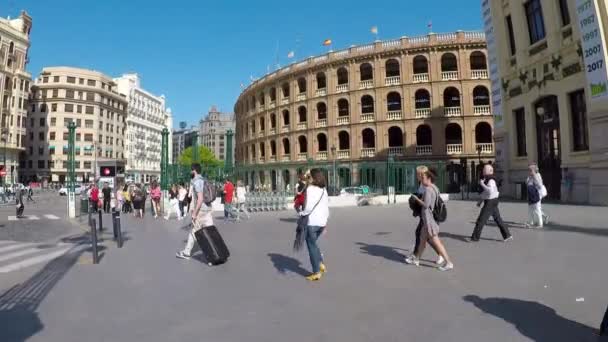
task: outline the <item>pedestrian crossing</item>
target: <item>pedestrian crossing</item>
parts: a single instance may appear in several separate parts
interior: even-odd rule
[[[11,216],[8,216],[8,221],[17,221],[28,220],[32,221],[41,220],[41,217],[40,217],[36,215],[24,215],[20,217],[14,216],[15,215]],[[42,219],[54,220],[58,220],[61,218],[57,216],[52,214],[44,214],[43,216],[42,214]]]
[[[0,274],[12,272],[28,267],[48,262],[63,255],[72,249],[77,248],[83,248],[83,245],[79,246],[69,243],[57,243],[53,244],[35,243],[22,242],[3,240],[0,243]]]

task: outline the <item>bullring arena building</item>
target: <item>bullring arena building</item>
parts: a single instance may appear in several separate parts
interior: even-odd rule
[[[254,81],[240,95],[235,105],[236,123],[236,164],[238,177],[252,188],[283,190],[289,184],[293,187],[299,171],[313,167],[324,168],[331,187],[338,188],[354,185],[367,185],[374,189],[381,190],[394,185],[398,193],[408,193],[417,187],[414,170],[417,164],[435,165],[440,172],[440,185],[443,191],[458,192],[463,184],[472,180],[480,163],[494,160],[493,119],[491,111],[485,35],[481,32],[460,32],[436,34],[375,42],[305,59],[280,69]]]

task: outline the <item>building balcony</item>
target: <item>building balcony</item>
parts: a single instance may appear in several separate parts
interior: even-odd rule
[[[307,122],[301,122],[297,124],[297,130],[303,130],[307,129]]]
[[[446,81],[447,80],[457,80],[458,78],[458,71],[444,71],[441,73],[442,79],[442,80]]]
[[[259,164],[260,163],[264,163],[265,162],[265,158],[264,156],[260,156],[258,159]]]
[[[365,89],[372,88],[373,86],[373,80],[365,80],[360,82],[360,89]]]
[[[284,104],[288,104],[290,100],[289,97],[286,97],[281,100],[281,104],[286,105]]]
[[[387,120],[399,120],[403,119],[402,111],[400,110],[396,110],[398,111],[388,111],[387,114]]]
[[[305,93],[301,93],[297,95],[296,99],[297,101],[301,101],[306,100],[306,95]]]
[[[325,161],[328,160],[328,152],[326,151],[321,151],[316,154],[317,158],[317,160],[321,161]]]
[[[281,128],[281,132],[284,133],[289,132],[289,125],[286,125]]]
[[[484,154],[493,154],[494,152],[493,147],[493,143],[477,143],[476,145],[476,149],[477,151],[481,150],[481,153]]]
[[[417,145],[416,148],[416,154],[419,155],[432,155],[433,152],[432,145]]]
[[[350,150],[340,150],[338,151],[337,152],[337,159],[350,159]]]
[[[327,95],[327,91],[326,88],[320,88],[322,89],[317,89],[315,93],[315,96],[319,97],[320,96],[325,96]]]
[[[276,134],[277,132],[276,128],[272,128],[269,130],[269,134],[272,135]]]
[[[337,118],[337,125],[348,125],[350,122],[350,117],[348,116],[342,116]]]
[[[327,127],[327,119],[321,119],[316,121],[316,127],[319,128]]]
[[[349,88],[349,84],[340,84],[336,86],[336,92],[340,93],[341,92],[347,92]]]
[[[429,82],[429,74],[427,73],[422,73],[420,74],[414,74],[413,77],[413,81],[414,83],[425,82]]]
[[[287,155],[283,155],[281,158],[281,161],[284,162],[289,162],[291,159],[289,154],[285,154]]]
[[[398,146],[400,147],[389,147],[388,151],[388,155],[391,156],[403,156],[404,154],[404,150],[403,146]]]
[[[361,157],[364,158],[371,158],[375,157],[376,149],[374,148],[362,148],[361,151]]]
[[[430,117],[431,109],[429,108],[418,108],[420,109],[415,109],[415,118],[418,119],[424,118],[428,118]]]
[[[297,156],[297,161],[306,161],[307,159],[307,153],[298,153]]]
[[[276,107],[276,103],[275,101],[271,101],[268,106],[270,110],[271,109],[272,109]]]
[[[393,76],[389,77],[386,77],[384,80],[384,85],[391,86],[393,86],[401,84],[401,76]]]
[[[449,155],[458,155],[463,153],[463,145],[461,144],[447,144],[446,147],[446,153]]]
[[[488,79],[489,75],[487,70],[483,69],[485,70],[471,70],[471,78],[474,79]]]
[[[259,137],[264,137],[264,131],[260,131],[258,134]]]
[[[456,107],[444,107],[444,115],[447,117],[461,116],[462,114],[462,110],[460,106]]]
[[[475,116],[476,115],[490,115],[491,113],[490,105],[479,105],[473,107]]]
[[[374,113],[366,113],[361,115],[361,122],[373,122],[375,120],[375,116]]]
[[[277,156],[275,155],[273,155],[269,157],[269,162],[277,162]]]

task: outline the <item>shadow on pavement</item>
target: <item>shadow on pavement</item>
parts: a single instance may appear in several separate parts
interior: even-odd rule
[[[296,223],[298,220],[298,218],[280,218],[279,220],[283,222]]]
[[[399,252],[400,251],[407,252],[408,250],[400,248],[393,247],[381,245],[362,243],[364,242],[358,242],[355,244],[359,245],[362,253],[378,257],[382,257],[388,260],[397,262],[402,263],[404,262],[405,255]]]
[[[440,238],[444,238],[451,239],[463,242],[467,242],[468,244],[467,238],[469,238],[469,236],[462,235],[450,233],[448,232],[440,232],[439,235]],[[498,242],[502,242],[502,240],[493,239],[485,238],[481,237],[480,240],[491,241]]]
[[[498,317],[514,325],[519,332],[533,341],[541,342],[556,341],[575,341],[579,342],[595,341],[599,341],[598,331],[590,327],[568,319],[557,314],[555,310],[545,305],[535,302],[516,299],[504,298],[484,298],[474,295],[468,295],[463,297],[464,300],[473,304],[479,309],[485,313]]]
[[[389,235],[393,233],[391,232],[377,232],[375,233],[374,234],[374,235],[381,236]]]
[[[76,262],[83,251],[83,248],[76,248],[50,262],[37,273],[28,280],[21,284],[16,285],[4,293],[0,297],[0,330],[2,337],[2,341],[20,342],[25,341],[45,328],[36,312],[37,308],[46,296]]]
[[[311,273],[305,269],[301,267],[301,262],[294,258],[275,253],[268,253],[268,257],[269,256],[274,266],[280,274],[284,274],[288,271],[295,273],[302,276],[307,276]]]
[[[603,237],[608,237],[608,228],[582,227],[563,225],[558,224],[550,222],[542,228],[537,230],[544,231],[571,232]],[[534,230],[536,229],[526,228],[524,224],[519,223],[511,222],[505,222],[510,228],[530,230]],[[492,226],[496,226],[495,222],[488,222],[487,225]]]

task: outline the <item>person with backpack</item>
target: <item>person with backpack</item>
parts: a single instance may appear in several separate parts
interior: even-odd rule
[[[492,166],[487,164],[483,167],[482,174],[483,176],[480,180],[479,184],[482,189],[481,197],[483,201],[483,206],[478,216],[474,230],[469,240],[472,242],[479,242],[483,228],[486,224],[491,215],[498,226],[504,242],[514,240],[507,226],[502,219],[499,210],[499,193],[496,180],[494,176],[494,170]]]
[[[543,182],[541,174],[538,171],[537,164],[532,164],[528,166],[529,175],[526,181],[528,192],[528,220],[526,223],[526,228],[543,228],[543,225],[548,223],[548,216],[543,213],[542,206],[542,200],[547,194],[547,190]],[[534,201],[531,203],[530,196],[534,196]]]
[[[420,214],[422,222],[420,240],[420,244],[417,251],[411,256],[406,259],[406,263],[418,266],[421,257],[426,247],[427,242],[433,247],[444,260],[443,264],[438,266],[439,271],[447,271],[452,270],[454,266],[442,242],[439,237],[439,226],[437,221],[445,221],[447,213],[444,202],[440,199],[439,189],[433,184],[437,176],[434,171],[427,169],[421,174],[421,183],[424,187],[424,193],[423,200],[416,198],[422,209]]]
[[[136,185],[133,190],[132,196],[132,200],[134,212],[134,216],[136,217],[143,218],[144,212],[144,208],[145,196],[143,190],[142,190],[140,185]]]
[[[415,217],[419,217],[419,222],[415,231],[415,243],[413,248],[413,252],[406,258],[406,264],[409,260],[413,260],[415,255],[418,251],[420,244],[421,232],[424,225],[421,213],[422,213],[422,207],[419,201],[424,198],[425,188],[421,181],[424,173],[428,172],[429,168],[423,165],[417,167],[416,170],[417,179],[419,183],[419,187],[416,193],[411,195],[409,201],[410,208],[412,209],[413,215]],[[442,265],[445,261],[443,257],[439,253],[436,249],[434,250],[438,253],[438,258],[436,262],[437,265]],[[432,244],[431,247],[434,248]]]

